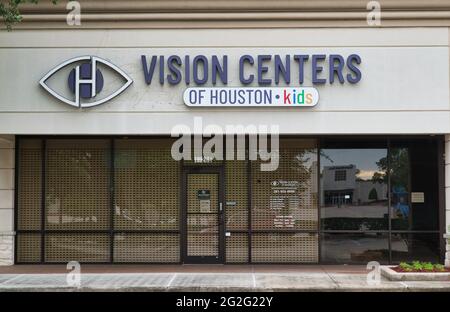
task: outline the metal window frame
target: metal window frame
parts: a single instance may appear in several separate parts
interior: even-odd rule
[[[20,149],[19,141],[20,141],[16,136],[15,141],[15,153],[14,157],[15,159],[14,182],[14,204],[13,202],[14,208],[14,227],[15,235],[17,235],[18,225],[18,209],[19,205],[18,201],[19,195],[18,197],[19,191],[18,193],[19,187],[19,164],[20,160],[19,155],[19,147]],[[18,258],[18,241],[17,237],[18,236],[14,237],[14,263],[16,263]]]
[[[175,234],[179,235],[181,240],[181,230],[123,230],[114,228],[114,216],[115,212],[114,208],[115,200],[114,194],[115,182],[114,176],[115,142],[118,139],[128,138],[123,136],[94,136],[50,135],[17,135],[15,143],[16,148],[15,153],[16,164],[15,172],[14,217],[15,215],[14,225],[16,235],[25,234],[40,234],[40,239],[41,243],[40,250],[40,260],[37,262],[24,262],[18,261],[18,240],[14,239],[14,264],[42,264],[46,265],[59,264],[66,264],[66,262],[49,262],[45,261],[45,239],[48,234],[76,234],[80,235],[85,234],[104,234],[109,235],[109,261],[87,262],[81,262],[84,264],[165,264],[166,262],[162,263],[156,262],[114,262],[114,239],[117,234]],[[93,229],[79,230],[51,230],[45,228],[45,216],[46,202],[45,198],[46,192],[46,171],[47,153],[46,142],[50,139],[99,139],[110,140],[109,148],[104,152],[109,153],[108,175],[109,177],[108,189],[110,201],[110,220],[108,229],[97,230]],[[18,211],[19,207],[18,200],[20,188],[19,179],[20,162],[19,159],[20,153],[19,148],[21,139],[38,139],[42,140],[41,145],[41,201],[40,205],[41,209],[40,230],[22,230],[18,228]],[[148,139],[155,138],[170,138],[170,136],[138,136],[135,138],[144,138]],[[178,264],[182,262],[170,262],[170,264]]]
[[[247,159],[246,165],[247,173],[247,210],[248,208],[247,215],[247,222],[248,226],[247,233],[247,252],[248,264],[252,263],[252,188],[253,184],[252,183],[252,172],[249,148],[249,144],[250,136],[246,134],[245,138],[246,142],[245,147],[246,145],[246,151],[245,151]]]
[[[284,135],[280,138],[315,139],[317,144],[318,200],[317,198],[318,219],[316,231],[289,230],[274,231],[270,230],[252,230],[252,172],[251,161],[247,160],[247,180],[248,226],[247,230],[231,230],[227,232],[247,234],[248,240],[248,264],[264,264],[260,262],[256,263],[252,262],[252,233],[314,233],[318,235],[318,263],[325,263],[322,258],[322,235],[330,233],[387,233],[389,245],[389,263],[392,263],[391,234],[406,233],[440,234],[440,252],[441,262],[445,257],[445,241],[442,237],[445,231],[445,181],[444,171],[445,167],[444,154],[444,135],[431,136],[427,135],[304,135]],[[436,139],[438,149],[437,154],[438,188],[439,230],[427,231],[408,231],[392,230],[390,214],[388,230],[357,231],[339,230],[321,230],[321,213],[320,162],[323,139],[342,139],[347,141],[368,139],[369,140],[382,140],[387,142],[388,162],[388,187],[390,191],[389,157],[391,149],[390,140],[395,139]],[[128,137],[145,139],[160,138],[171,138],[166,135],[131,136],[79,135],[17,135],[15,142],[15,164],[14,226],[16,235],[34,233],[41,235],[41,258],[39,262],[18,262],[18,240],[14,239],[14,264],[30,264],[34,263],[47,264],[57,264],[57,262],[45,262],[45,235],[53,233],[71,233],[75,234],[98,233],[110,234],[110,262],[83,262],[95,264],[160,264],[156,262],[114,262],[114,238],[116,234],[121,233],[129,234],[138,233],[178,234],[181,248],[183,238],[181,226],[178,230],[124,230],[114,229],[114,222],[110,223],[110,228],[106,230],[45,230],[45,195],[46,161],[47,157],[46,148],[46,139],[110,139],[112,143],[109,149],[111,154],[110,161],[110,168],[114,169],[115,140]],[[20,140],[27,138],[42,139],[41,182],[41,228],[37,230],[18,230],[18,211],[19,205],[18,201],[20,188],[19,178],[20,162]],[[111,219],[114,220],[114,172],[110,172]],[[225,187],[225,160],[221,166],[223,171],[223,187]],[[249,148],[249,135],[245,135],[247,153]],[[391,195],[389,190],[388,195],[388,209],[390,209]],[[180,161],[180,175],[186,166]],[[182,263],[181,250],[180,251],[180,262],[170,262],[171,264]],[[180,195],[183,190],[182,181],[180,181]],[[222,254],[226,256],[226,248]],[[223,263],[228,264],[225,257]],[[233,262],[229,264],[241,264]],[[273,265],[278,263],[269,262]],[[226,192],[224,188],[224,197]]]
[[[446,241],[444,235],[446,232],[446,210],[445,178],[445,138],[443,137],[437,140],[438,148],[437,154],[438,186],[438,196],[439,216],[440,252],[440,259],[443,264],[445,260],[446,246]]]
[[[181,246],[180,245],[181,257],[180,259],[183,264],[223,264],[226,262],[225,227],[225,216],[226,212],[225,197],[225,170],[223,165],[211,165],[209,166],[184,166],[182,170],[182,190],[181,205],[180,207],[182,215],[180,227],[182,228],[180,240]],[[218,202],[222,204],[222,211],[218,211],[217,215],[218,219],[218,257],[213,259],[211,257],[189,256],[187,252],[187,191],[188,181],[187,181],[189,174],[218,174]]]
[[[110,222],[109,226],[110,226],[109,230],[110,240],[110,253],[109,258],[111,263],[114,263],[114,245],[115,235],[114,231],[115,213],[115,151],[116,153],[115,146],[115,139],[111,137],[109,147],[110,153],[109,162],[110,160],[109,169],[109,179],[110,213]]]
[[[45,237],[46,219],[46,171],[47,165],[46,167],[47,157],[47,147],[46,143],[47,143],[45,139],[43,139],[41,149],[41,183],[41,229],[40,227],[41,233],[41,257],[40,259],[41,263],[45,263],[45,241],[46,235]]]
[[[342,139],[348,142],[353,140],[357,141],[362,139],[377,140],[384,140],[386,143],[388,167],[387,169],[388,183],[388,230],[320,230],[319,238],[326,234],[338,233],[342,234],[360,234],[373,233],[388,234],[388,264],[398,263],[392,261],[392,234],[439,234],[440,238],[439,251],[441,263],[445,258],[445,240],[442,238],[445,230],[445,179],[444,174],[445,164],[443,148],[444,140],[444,136],[410,135],[391,135],[389,136],[354,136],[350,137],[346,136],[324,136],[320,139]],[[438,158],[437,162],[438,192],[438,204],[439,226],[439,230],[398,230],[392,229],[392,219],[390,214],[391,202],[391,179],[390,170],[391,140],[394,139],[431,139],[436,141]],[[409,190],[411,190],[411,174],[409,174],[408,181]],[[335,262],[323,261],[322,258],[320,263],[327,264],[336,264]],[[409,162],[409,172],[411,172],[411,162]],[[319,220],[321,208],[319,204]],[[349,262],[350,265],[358,262]],[[320,250],[322,251],[322,244],[320,244]],[[320,162],[319,164],[319,175],[320,173]],[[320,193],[320,182],[319,184],[319,195]]]
[[[283,138],[290,139],[288,138],[303,139],[311,139],[315,140],[315,148],[317,156],[317,183],[318,183],[316,208],[318,217],[316,228],[315,230],[289,229],[253,229],[252,224],[252,200],[253,196],[252,169],[252,162],[248,158],[248,177],[249,191],[248,195],[249,209],[249,235],[248,242],[249,264],[256,265],[274,264],[287,265],[295,264],[310,265],[316,265],[321,263],[321,246],[320,223],[320,147],[321,137],[317,136],[308,136],[284,135],[279,137],[281,141]],[[300,263],[298,262],[254,262],[252,259],[252,240],[253,234],[298,234],[312,234],[317,235],[317,262]],[[247,141],[247,152],[249,152],[249,141]],[[248,140],[250,139],[248,135]]]

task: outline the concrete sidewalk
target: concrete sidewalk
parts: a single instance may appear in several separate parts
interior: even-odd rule
[[[325,272],[277,272],[273,273],[263,272],[239,273],[234,272],[218,273],[181,272],[174,273],[165,272],[161,273],[85,273],[81,275],[81,288],[68,286],[66,280],[66,274],[57,273],[37,274],[0,274],[0,291],[200,291],[204,292],[213,291],[371,291],[393,291],[397,292],[410,291],[450,291],[450,282],[392,282],[383,279],[379,285],[368,285],[366,281],[366,274],[357,273]]]

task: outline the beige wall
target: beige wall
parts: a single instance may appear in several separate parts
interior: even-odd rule
[[[188,1],[178,0],[157,0],[153,1],[139,0],[122,1],[118,0],[80,0],[82,11],[82,28],[217,28],[292,27],[367,27],[366,19],[368,0],[276,0],[192,0]],[[446,0],[378,0],[381,5],[383,22],[380,27],[403,26],[450,26],[450,2]],[[50,0],[45,0],[36,5],[30,4],[22,6],[23,22],[16,27],[55,28],[67,28],[66,19],[66,1],[59,1],[57,5],[53,5]]]
[[[340,29],[335,36],[321,37],[312,35],[320,29],[343,27],[351,28],[357,32],[369,28],[365,36],[358,36],[355,42],[346,45],[373,48],[369,46],[386,47],[386,39],[378,27],[370,27],[366,21],[368,11],[366,7],[368,1],[358,0],[278,0],[190,0],[157,0],[153,1],[135,0],[125,1],[119,0],[81,1],[81,26],[70,27],[66,24],[66,1],[60,1],[56,6],[45,0],[36,5],[29,4],[22,6],[23,22],[14,27],[18,29],[52,29],[35,34],[16,32],[11,35],[17,37],[17,43],[2,44],[6,51],[12,47],[25,52],[29,46],[34,49],[58,47],[54,45],[43,46],[44,38],[51,40],[65,50],[72,46],[60,38],[60,29],[93,28],[102,29],[100,37],[88,30],[83,35],[84,41],[76,41],[80,48],[94,48],[102,43],[107,47],[120,49],[124,46],[114,46],[114,35],[103,33],[103,29],[156,29],[203,28],[210,31],[216,28],[222,28],[240,34],[243,28],[249,29],[288,28],[293,29],[310,28],[312,41],[309,47],[330,45],[341,46],[335,42],[351,41],[348,29]],[[381,0],[381,27],[391,29],[415,27],[440,27],[439,31],[448,37],[447,42],[432,43],[436,36],[393,36],[393,41],[387,45],[399,47],[396,42],[411,41],[403,47],[408,50],[421,47],[438,49],[449,58],[443,63],[448,69],[445,79],[448,87],[443,94],[442,102],[436,102],[433,110],[428,112],[371,112],[372,119],[388,121],[382,132],[391,133],[404,131],[405,125],[414,120],[413,127],[408,132],[425,133],[432,127],[431,133],[450,133],[450,110],[448,106],[450,102],[450,52],[450,0]],[[51,114],[33,129],[27,125],[34,125],[35,119],[31,114],[22,114],[11,111],[2,114],[3,133],[15,133],[10,129],[19,125],[24,129],[15,131],[25,133],[32,130],[36,133],[52,132],[65,125],[74,123],[74,129],[82,129],[73,120],[81,121],[87,125],[94,125],[86,128],[88,132],[104,132],[113,133],[119,127],[119,132],[129,132],[133,125],[148,122],[149,118],[156,119],[154,115],[142,115],[140,119],[126,120],[120,115],[93,113],[88,116],[63,112]],[[14,136],[0,136],[0,263],[11,263],[13,239],[14,147]],[[315,121],[305,114],[298,116],[305,119],[292,119],[292,114],[280,116],[288,124],[301,123],[311,130],[317,124],[320,131],[333,121],[340,123],[349,119],[345,116],[340,119],[335,111],[322,113],[320,120]],[[450,142],[450,137],[446,138],[446,232],[450,234]],[[144,38],[119,31],[120,36],[131,45],[141,42],[142,49],[150,46]],[[97,125],[103,123],[114,124],[114,128],[98,129]],[[196,45],[200,47],[211,43],[202,42],[203,37],[199,37]],[[450,265],[449,243],[447,249],[447,264]],[[285,132],[299,132],[297,128],[285,129]],[[350,131],[362,132],[357,127],[365,127],[363,123]],[[263,112],[259,117],[263,123],[267,114]],[[416,28],[421,32],[426,32],[431,28]],[[59,103],[52,102],[56,110],[60,110]],[[422,45],[413,40],[424,40]],[[154,132],[162,131],[155,126]],[[393,126],[388,127],[390,118]],[[437,59],[429,59],[430,64]],[[216,116],[211,116],[211,120],[216,120]],[[399,123],[400,118],[406,122]],[[298,46],[304,45],[299,41]]]
[[[169,134],[174,125],[184,124],[191,127],[195,116],[203,117],[205,124],[227,125],[280,124],[280,134],[441,134],[450,133],[449,73],[448,28],[404,28],[379,29],[357,28],[333,29],[328,28],[314,29],[193,29],[79,30],[16,30],[12,32],[0,32],[0,66],[7,74],[0,76],[0,134]],[[298,109],[252,108],[237,107],[206,109],[187,107],[183,102],[183,93],[188,86],[183,82],[174,86],[156,83],[145,85],[140,55],[170,55],[229,54],[229,86],[240,86],[238,64],[240,54],[293,54],[302,52],[308,54],[319,53],[360,54],[362,59],[361,68],[364,78],[357,84],[339,84],[316,86],[321,98],[317,106]],[[103,105],[80,111],[52,97],[37,83],[43,76],[61,62],[80,55],[94,55],[107,59],[127,73],[135,82],[120,95]],[[62,70],[48,81],[59,92],[68,92],[66,72]],[[305,85],[311,85],[311,71],[305,72]],[[294,66],[291,77],[299,77]],[[111,94],[113,90],[105,90],[104,94]]]

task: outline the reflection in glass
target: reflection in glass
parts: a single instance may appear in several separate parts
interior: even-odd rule
[[[391,207],[390,212],[392,223],[392,227],[395,229],[409,229],[410,214],[411,212],[409,199],[410,195],[409,184],[409,153],[407,148],[392,148],[390,154],[390,165],[391,193]],[[383,162],[383,166],[387,168],[386,162]]]
[[[318,235],[315,233],[253,233],[252,235],[251,250],[252,262],[257,263],[314,263],[318,261]]]
[[[377,261],[381,263],[387,263],[389,260],[388,234],[374,233],[360,233],[354,234],[331,233],[327,234],[323,234],[322,239],[321,258],[323,262],[342,263],[367,263],[371,261]]]
[[[386,168],[383,166],[387,156],[387,148],[375,148],[357,149],[350,148],[348,149],[322,149],[320,161],[321,165],[321,222],[323,230],[388,230],[388,197]]]
[[[439,245],[439,233],[393,233],[391,236],[392,262],[396,263],[402,261],[422,261],[439,262],[440,258],[439,253],[440,248]]]
[[[393,140],[390,155],[391,191],[391,207],[390,212],[393,230],[416,231],[439,231],[439,191],[437,155],[437,150],[436,141],[423,139],[421,140]]]
[[[261,160],[252,162],[252,228],[256,230],[283,230],[288,229],[317,230],[318,218],[317,195],[317,154],[316,141],[307,139],[280,139],[279,165],[276,171],[260,171]]]

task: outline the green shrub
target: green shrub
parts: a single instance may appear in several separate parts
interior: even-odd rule
[[[417,261],[413,261],[412,264],[413,269],[419,271],[421,271],[423,268],[423,266],[421,262]]]
[[[405,262],[401,262],[403,263],[400,263],[399,267],[403,270],[407,272],[409,272],[413,270],[412,266],[409,264]]]
[[[445,271],[445,269],[444,265],[440,264],[435,264],[434,267],[436,271],[440,271],[441,272]]]
[[[432,263],[428,262],[426,263],[422,263],[422,266],[424,270],[430,272],[434,270],[434,265]]]
[[[399,265],[399,267],[403,269],[409,267],[409,264],[405,262],[401,262]]]
[[[445,269],[444,265],[440,264],[434,264],[430,262],[426,262],[414,261],[412,263],[402,262],[398,265],[402,270],[406,272],[419,271],[434,272],[432,271],[443,272],[445,271]]]

